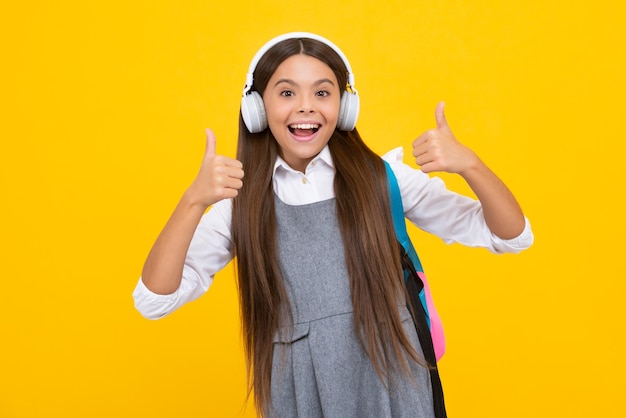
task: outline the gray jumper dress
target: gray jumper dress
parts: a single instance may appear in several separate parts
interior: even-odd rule
[[[354,326],[349,281],[344,256],[344,249],[336,213],[335,199],[297,206],[288,205],[275,197],[275,209],[277,220],[278,256],[292,310],[293,320],[292,327],[275,331],[271,389],[271,404],[263,417],[323,417],[330,418],[367,417],[380,418],[393,417],[434,418],[431,383],[428,370],[409,358],[413,379],[397,372],[390,381],[383,383],[359,342]],[[406,306],[399,304],[399,309],[405,331],[418,353],[422,353],[414,325]]]

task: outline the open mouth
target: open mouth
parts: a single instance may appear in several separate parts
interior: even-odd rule
[[[294,124],[288,126],[289,131],[296,136],[309,136],[315,133],[319,130],[320,126],[319,124]]]

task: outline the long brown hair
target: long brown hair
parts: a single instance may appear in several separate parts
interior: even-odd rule
[[[352,297],[355,329],[362,344],[381,379],[397,368],[409,374],[409,367],[404,353],[408,353],[415,361],[420,361],[403,330],[398,307],[404,300],[403,273],[391,215],[384,162],[362,140],[356,129],[349,132],[335,130],[329,142],[329,147],[336,169],[334,184],[339,224],[344,244]],[[246,174],[244,185],[233,203],[232,231],[236,257],[243,337],[250,388],[254,393],[257,411],[261,413],[269,406],[274,332],[289,319],[290,307],[277,257],[277,239],[272,180],[274,163],[278,154],[278,146],[269,129],[253,134],[248,132],[240,115],[237,157],[243,164]],[[268,81],[278,66],[287,58],[296,54],[306,54],[326,63],[334,72],[341,87],[347,85],[347,69],[341,58],[327,45],[311,39],[288,39],[271,48],[258,63],[254,76],[254,89],[262,95]]]

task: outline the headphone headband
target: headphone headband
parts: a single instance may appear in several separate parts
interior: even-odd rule
[[[346,66],[348,73],[348,84],[353,93],[358,94],[354,86],[354,76],[350,65],[344,53],[331,41],[319,35],[307,32],[290,32],[278,36],[272,39],[262,46],[252,59],[246,77],[246,81],[243,92],[244,97],[251,89],[253,84],[253,75],[258,63],[268,50],[277,44],[285,40],[292,39],[306,38],[316,40],[325,44],[334,50],[340,57]]]

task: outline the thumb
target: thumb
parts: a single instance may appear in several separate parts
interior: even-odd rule
[[[206,134],[206,144],[205,157],[211,157],[215,156],[216,152],[216,138],[213,132],[210,128],[206,128],[205,130]]]
[[[435,111],[435,115],[437,126],[437,128],[447,128],[449,127],[447,121],[444,110],[445,104],[443,101],[439,103],[438,104]]]

